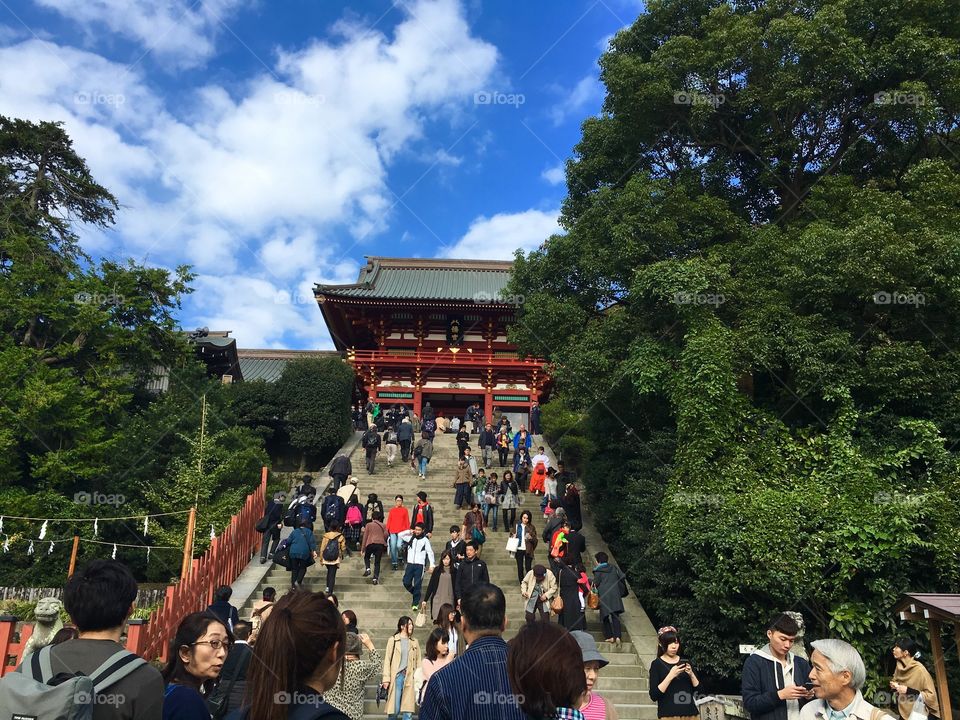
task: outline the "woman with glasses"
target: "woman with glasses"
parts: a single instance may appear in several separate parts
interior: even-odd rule
[[[233,637],[218,616],[208,611],[191,613],[182,620],[170,644],[167,662],[161,674],[166,684],[163,706],[163,720],[209,720],[211,714],[204,699],[212,689],[219,675],[230,648]]]

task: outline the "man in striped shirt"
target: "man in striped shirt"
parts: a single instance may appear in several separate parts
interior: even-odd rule
[[[477,583],[468,589],[461,599],[461,629],[468,647],[466,651],[451,663],[437,671],[430,679],[419,713],[420,720],[526,720],[518,699],[512,692],[506,668],[507,645],[501,636],[506,626],[506,602],[501,588],[488,583]]]

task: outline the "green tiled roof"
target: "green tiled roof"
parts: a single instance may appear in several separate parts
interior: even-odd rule
[[[463,300],[491,302],[502,295],[511,277],[512,261],[408,259],[368,257],[368,263],[361,271],[357,283],[345,285],[316,285],[315,293],[335,297],[425,300]]]
[[[287,362],[303,357],[340,357],[340,353],[333,351],[247,350],[240,349],[238,353],[239,357],[239,363],[243,381],[247,382],[261,379],[271,383],[280,379]]]

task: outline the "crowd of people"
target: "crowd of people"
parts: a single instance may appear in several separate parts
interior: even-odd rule
[[[170,642],[162,670],[128,657],[119,643],[124,624],[133,611],[138,587],[128,568],[113,560],[94,561],[70,577],[63,602],[76,630],[73,637],[65,634],[40,662],[27,657],[16,671],[42,681],[41,672],[94,677],[93,719],[205,720],[360,719],[364,714],[366,684],[378,677],[377,704],[390,720],[475,718],[605,720],[618,718],[614,704],[597,691],[606,660],[586,628],[587,609],[598,609],[605,642],[621,646],[626,576],[603,551],[594,553],[589,574],[577,483],[561,464],[554,468],[540,445],[532,457],[533,437],[522,424],[514,435],[506,416],[482,425],[476,412],[470,410],[456,429],[458,453],[453,502],[465,515],[462,523],[449,526],[442,549],[434,550],[435,516],[428,494],[421,490],[410,504],[398,493],[387,513],[379,495],[370,492],[362,505],[349,457],[340,456],[329,465],[330,483],[321,498],[307,475],[288,504],[286,493],[274,494],[256,528],[264,534],[259,561],[273,560],[290,570],[290,591],[266,587],[248,619],[240,619],[228,587],[216,588],[212,605],[183,619]],[[746,658],[742,679],[743,703],[752,720],[878,720],[878,710],[861,695],[866,670],[856,649],[837,639],[813,641],[810,658],[793,650],[802,633],[795,614],[777,614],[766,627],[767,644]],[[340,610],[334,590],[341,563],[353,551],[363,557],[363,577],[379,585],[384,555],[410,595],[411,615],[403,614],[380,650],[353,609]],[[687,720],[700,716],[695,700],[703,692],[695,662],[684,654],[679,629],[668,625],[658,630],[658,654],[649,667],[649,695],[660,718]],[[368,472],[374,473],[382,441],[389,462],[411,462],[419,477],[425,476],[434,434],[445,430],[427,405],[423,421],[401,410],[357,407],[358,419],[378,441],[373,452],[366,452]],[[889,682],[901,720],[938,719],[939,707],[935,688],[914,641],[903,639],[892,650],[898,667]],[[506,643],[506,594],[492,580],[482,555],[487,533],[501,526],[516,561],[516,591],[526,621],[514,638]],[[324,593],[304,589],[304,575],[317,561],[323,566]],[[415,635],[416,627],[431,623],[423,646]],[[0,680],[0,710],[7,711],[5,687]],[[524,493],[540,500],[532,509],[524,500]],[[291,526],[291,534],[280,542],[282,526]],[[475,439],[483,464],[472,454]]]

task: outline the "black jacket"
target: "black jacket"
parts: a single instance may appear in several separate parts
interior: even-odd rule
[[[348,476],[352,474],[352,464],[350,460],[347,456],[342,455],[335,458],[331,464],[328,473],[328,475],[332,477],[335,475],[344,475]]]
[[[247,671],[252,655],[252,648],[246,643],[237,642],[231,648],[223,665],[219,679],[216,693],[226,693],[229,688],[229,693],[227,709],[232,711],[242,707],[245,692]],[[235,679],[231,687],[231,681],[234,677]]]
[[[408,423],[401,422],[398,427],[397,432],[397,437],[400,442],[407,441],[411,441],[413,437],[413,428],[411,423],[407,422]]]
[[[270,500],[267,507],[264,515],[268,518],[269,525],[268,530],[272,529],[282,522],[285,509],[284,505],[273,500]]]
[[[480,447],[489,446],[496,446],[496,435],[493,430],[482,429],[479,435],[478,444]]]
[[[361,438],[361,446],[368,452],[375,450],[380,450],[382,445],[380,435],[375,431],[368,430]]]
[[[586,540],[578,531],[572,530],[567,536],[567,546],[566,553],[572,557],[575,564],[582,564],[582,554],[586,552]]]
[[[207,610],[218,616],[228,628],[232,629],[233,625],[239,621],[238,610],[227,601],[221,600],[215,602],[208,606]]]
[[[454,588],[455,598],[462,598],[465,593],[476,584],[481,583],[489,583],[490,581],[488,569],[486,563],[482,560],[476,557],[471,561],[465,559],[459,566]]]
[[[748,656],[743,667],[742,680],[742,694],[744,707],[750,714],[752,720],[787,720],[787,702],[778,697],[779,690],[784,688],[783,665],[769,654],[769,645]],[[806,659],[791,655],[793,663],[793,682],[797,685],[802,685],[809,680],[810,665]],[[802,706],[806,703],[802,700],[798,702]]]
[[[444,547],[444,550],[450,550],[455,567],[459,567],[462,561],[457,556],[465,556],[466,546],[466,541],[461,538],[456,544],[448,540]]]
[[[382,502],[378,499],[374,501],[368,500],[365,506],[365,521],[368,522],[372,520],[374,512],[380,512],[383,516],[385,521],[386,516],[384,513],[384,507]]]
[[[432,505],[428,502],[424,506],[422,510],[424,527],[424,534],[432,533],[434,525],[434,517]],[[417,506],[415,504],[410,514],[411,520],[411,527],[416,524]]]

